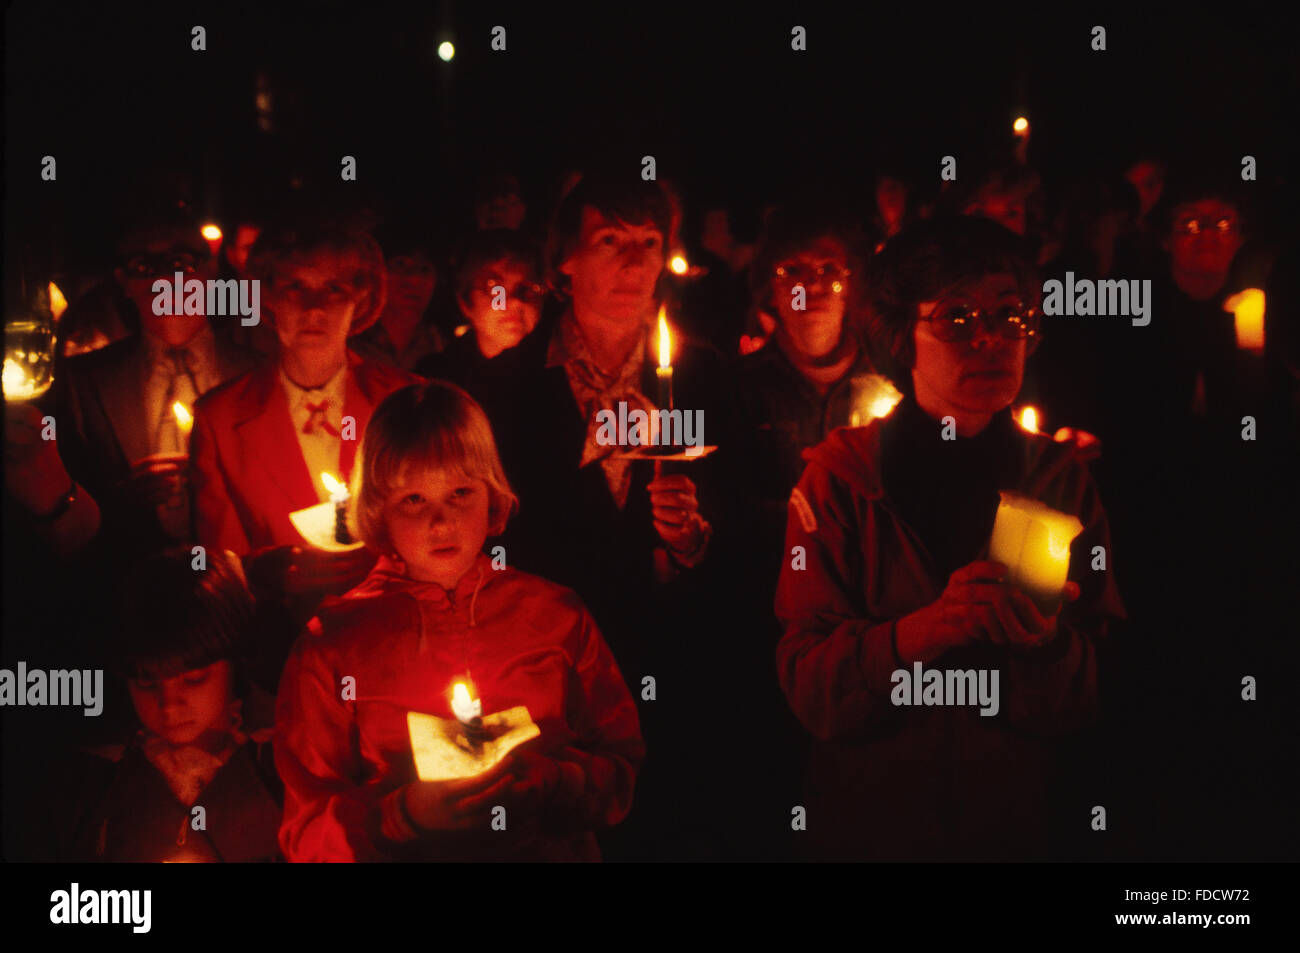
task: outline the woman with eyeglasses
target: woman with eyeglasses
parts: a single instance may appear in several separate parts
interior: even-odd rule
[[[804,456],[809,463],[791,497],[776,609],[785,631],[776,652],[780,681],[793,711],[815,739],[806,786],[807,833],[799,842],[821,859],[958,860],[1022,859],[1059,852],[1049,820],[1058,736],[1088,724],[1097,709],[1097,652],[1109,622],[1124,615],[1112,577],[1108,523],[1094,485],[1076,446],[1020,430],[1010,411],[1039,332],[1037,282],[1018,238],[992,221],[965,217],[924,221],[888,244],[869,280],[872,328],[880,359],[905,397],[892,413],[863,427],[839,429]],[[1049,615],[1007,581],[1007,567],[987,559],[1000,490],[1019,491],[1080,519],[1085,529],[1073,543],[1063,608]],[[918,662],[926,670],[972,672],[994,689],[992,699],[913,705],[897,688]],[[1069,830],[1088,831],[1090,801],[1078,800]],[[1106,548],[1106,569],[1095,570],[1097,546]]]

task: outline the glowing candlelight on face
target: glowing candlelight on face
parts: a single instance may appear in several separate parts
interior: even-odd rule
[[[670,259],[669,266],[670,270],[675,274],[680,275],[685,275],[689,270],[689,264],[686,258],[681,254],[676,254]]]
[[[330,494],[330,498],[335,507],[335,542],[342,544],[351,544],[353,540],[347,528],[347,508],[350,497],[347,486],[327,472],[322,470],[321,475],[322,482]]]
[[[185,437],[189,436],[192,430],[193,424],[193,416],[185,405],[179,401],[175,401],[171,408],[181,434]]]
[[[1264,322],[1266,298],[1263,290],[1256,288],[1248,288],[1230,297],[1224,302],[1223,309],[1234,313],[1237,347],[1261,355],[1265,348],[1265,327]]]
[[[57,285],[52,280],[48,285],[48,291],[52,316],[55,322],[58,322],[68,305],[67,300]]]
[[[658,317],[659,338],[658,342],[659,352],[659,365],[656,369],[658,388],[658,407],[671,410],[673,405],[672,381],[673,371],[671,364],[671,338],[666,318],[666,305],[661,305]]]
[[[1067,579],[1070,559],[1070,545],[1084,527],[1076,517],[1053,510],[1037,500],[1003,490],[989,547],[989,559],[1006,564],[1009,571],[1008,580],[1019,587],[1038,603],[1039,607],[1050,614],[1056,611]]]

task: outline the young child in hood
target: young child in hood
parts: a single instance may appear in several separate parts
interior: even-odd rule
[[[97,767],[81,787],[85,795],[70,859],[115,862],[241,862],[278,860],[277,831],[280,789],[270,753],[272,698],[248,682],[244,649],[254,622],[254,603],[233,553],[209,550],[206,568],[196,568],[189,544],[154,555],[132,569],[119,591],[121,608],[115,651],[140,727],[129,743],[96,749]]]
[[[287,790],[279,843],[291,861],[458,860],[598,860],[595,830],[619,823],[630,810],[636,772],[644,754],[636,707],[611,653],[579,598],[572,591],[513,569],[483,553],[486,538],[501,532],[517,502],[501,467],[486,415],[468,395],[453,385],[438,381],[400,389],[379,404],[364,436],[353,484],[357,536],[381,556],[367,580],[342,597],[328,599],[297,643],[281,679],[277,709],[276,763]],[[452,719],[451,688],[458,681],[472,686],[485,716],[523,705],[541,734],[513,751],[499,765],[475,778],[442,783],[417,779],[407,720],[410,711]],[[505,830],[492,829],[496,806],[505,807]]]

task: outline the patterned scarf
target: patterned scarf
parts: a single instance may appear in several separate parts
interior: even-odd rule
[[[559,321],[548,352],[547,366],[563,365],[574,397],[587,422],[587,432],[579,464],[580,468],[599,461],[611,494],[620,510],[625,507],[631,484],[631,460],[615,459],[614,454],[623,448],[613,445],[603,445],[596,439],[599,428],[595,415],[603,409],[617,413],[620,400],[627,403],[629,413],[638,408],[653,416],[655,405],[640,392],[640,381],[651,322],[647,321],[637,345],[621,368],[612,375],[601,371],[592,357],[571,309]]]

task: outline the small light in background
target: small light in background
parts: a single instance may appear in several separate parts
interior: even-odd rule
[[[685,275],[689,270],[689,264],[684,256],[680,254],[676,254],[670,259],[669,266],[671,271],[678,275]]]
[[[447,40],[439,44],[437,52],[439,57],[446,62],[450,62],[453,58],[455,54],[455,48],[453,44]]]
[[[1013,124],[1013,131],[1018,135],[1023,135],[1028,131],[1029,125],[1028,119],[1022,116],[1017,118],[1016,118]]]
[[[57,285],[52,281],[48,283],[48,291],[52,316],[55,322],[58,322],[68,305],[67,300]]]

